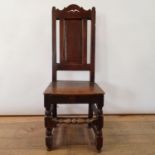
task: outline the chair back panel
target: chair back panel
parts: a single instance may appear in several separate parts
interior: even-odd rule
[[[57,79],[56,71],[59,70],[89,70],[90,72],[90,81],[94,82],[94,77],[95,49],[95,8],[92,8],[92,10],[85,10],[82,8],[76,5],[71,5],[61,10],[57,9],[53,7],[52,17],[53,27],[52,32],[53,38],[52,43],[53,41],[53,69],[52,73],[53,73],[52,77],[53,81],[56,81]],[[90,58],[90,64],[87,63],[87,20],[91,20],[91,45]],[[60,33],[60,41],[59,39],[60,45],[60,51],[56,51],[56,40],[57,42],[56,35],[56,20],[60,20],[60,29],[59,27]],[[56,62],[57,58],[57,52],[59,52],[60,58],[60,59],[59,63]]]
[[[82,20],[76,20],[72,19],[74,20],[62,20],[60,23],[60,39],[60,63],[71,64],[81,64],[82,62]]]

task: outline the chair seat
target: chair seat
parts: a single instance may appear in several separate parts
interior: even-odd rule
[[[46,96],[46,94],[51,95],[97,95],[104,94],[104,91],[95,83],[87,81],[58,81],[56,82],[51,82],[50,84],[46,89],[44,93]]]

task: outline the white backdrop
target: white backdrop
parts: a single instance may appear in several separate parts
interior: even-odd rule
[[[96,50],[96,81],[106,91],[104,113],[155,113],[155,8],[155,0],[68,0],[1,0],[0,3],[0,115],[15,114],[44,114],[43,101],[43,92],[45,88],[49,83],[51,78],[51,9],[53,5],[61,9],[69,4],[75,3],[86,8],[96,7],[97,15]],[[78,112],[82,113],[86,111],[86,106],[59,106],[59,111],[66,113],[71,113]],[[80,79],[86,79],[87,73],[81,73],[77,74],[73,74],[69,77]],[[63,78],[67,78],[69,75],[59,74]]]

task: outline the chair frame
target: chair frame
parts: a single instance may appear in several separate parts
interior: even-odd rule
[[[57,70],[63,70],[90,71],[90,78],[89,80],[90,86],[94,87],[95,83],[95,45],[95,20],[96,12],[94,6],[92,9],[86,10],[76,5],[73,4],[61,10],[57,9],[53,6],[52,13],[52,57],[52,81],[51,85],[54,86],[57,81]],[[65,123],[65,121],[60,122],[57,115],[57,104],[70,103],[81,103],[89,105],[88,114],[88,118],[86,121],[90,127],[92,127],[96,137],[96,147],[99,152],[102,148],[103,142],[103,137],[102,133],[103,123],[103,113],[102,109],[104,104],[104,91],[98,94],[90,95],[91,94],[81,95],[76,95],[70,94],[66,95],[60,94],[62,95],[57,95],[49,94],[45,89],[44,96],[45,117],[46,139],[46,145],[48,150],[52,150],[52,138],[53,130],[57,125],[59,123]],[[73,24],[75,28],[78,31],[82,32],[81,51],[81,56],[79,57],[70,52],[70,55],[66,58],[64,38],[65,39],[68,37],[73,37],[68,34],[64,34],[65,28],[65,24]],[[56,38],[56,21],[60,19],[60,61],[61,62],[57,63]],[[90,59],[90,64],[87,63],[87,20],[91,20],[91,38]],[[81,22],[80,24],[82,24],[81,29],[77,29],[78,27],[78,22],[74,22],[66,21],[64,20],[77,20]],[[95,114],[97,118],[93,119],[93,114]],[[72,51],[72,47],[67,47],[70,48]],[[77,40],[74,41],[79,40],[77,35]],[[75,62],[72,61],[75,60]]]

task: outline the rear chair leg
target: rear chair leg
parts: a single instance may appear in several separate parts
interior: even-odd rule
[[[88,106],[88,118],[92,118],[93,116],[93,111],[92,104],[94,103],[89,103]],[[91,128],[92,127],[91,123],[88,123],[88,128]]]
[[[53,111],[53,117],[56,118],[57,116],[57,104],[55,104],[57,103],[53,104],[53,109],[52,107]]]
[[[46,137],[45,142],[46,140],[46,146],[48,151],[52,150],[52,130],[48,128],[46,128]]]

